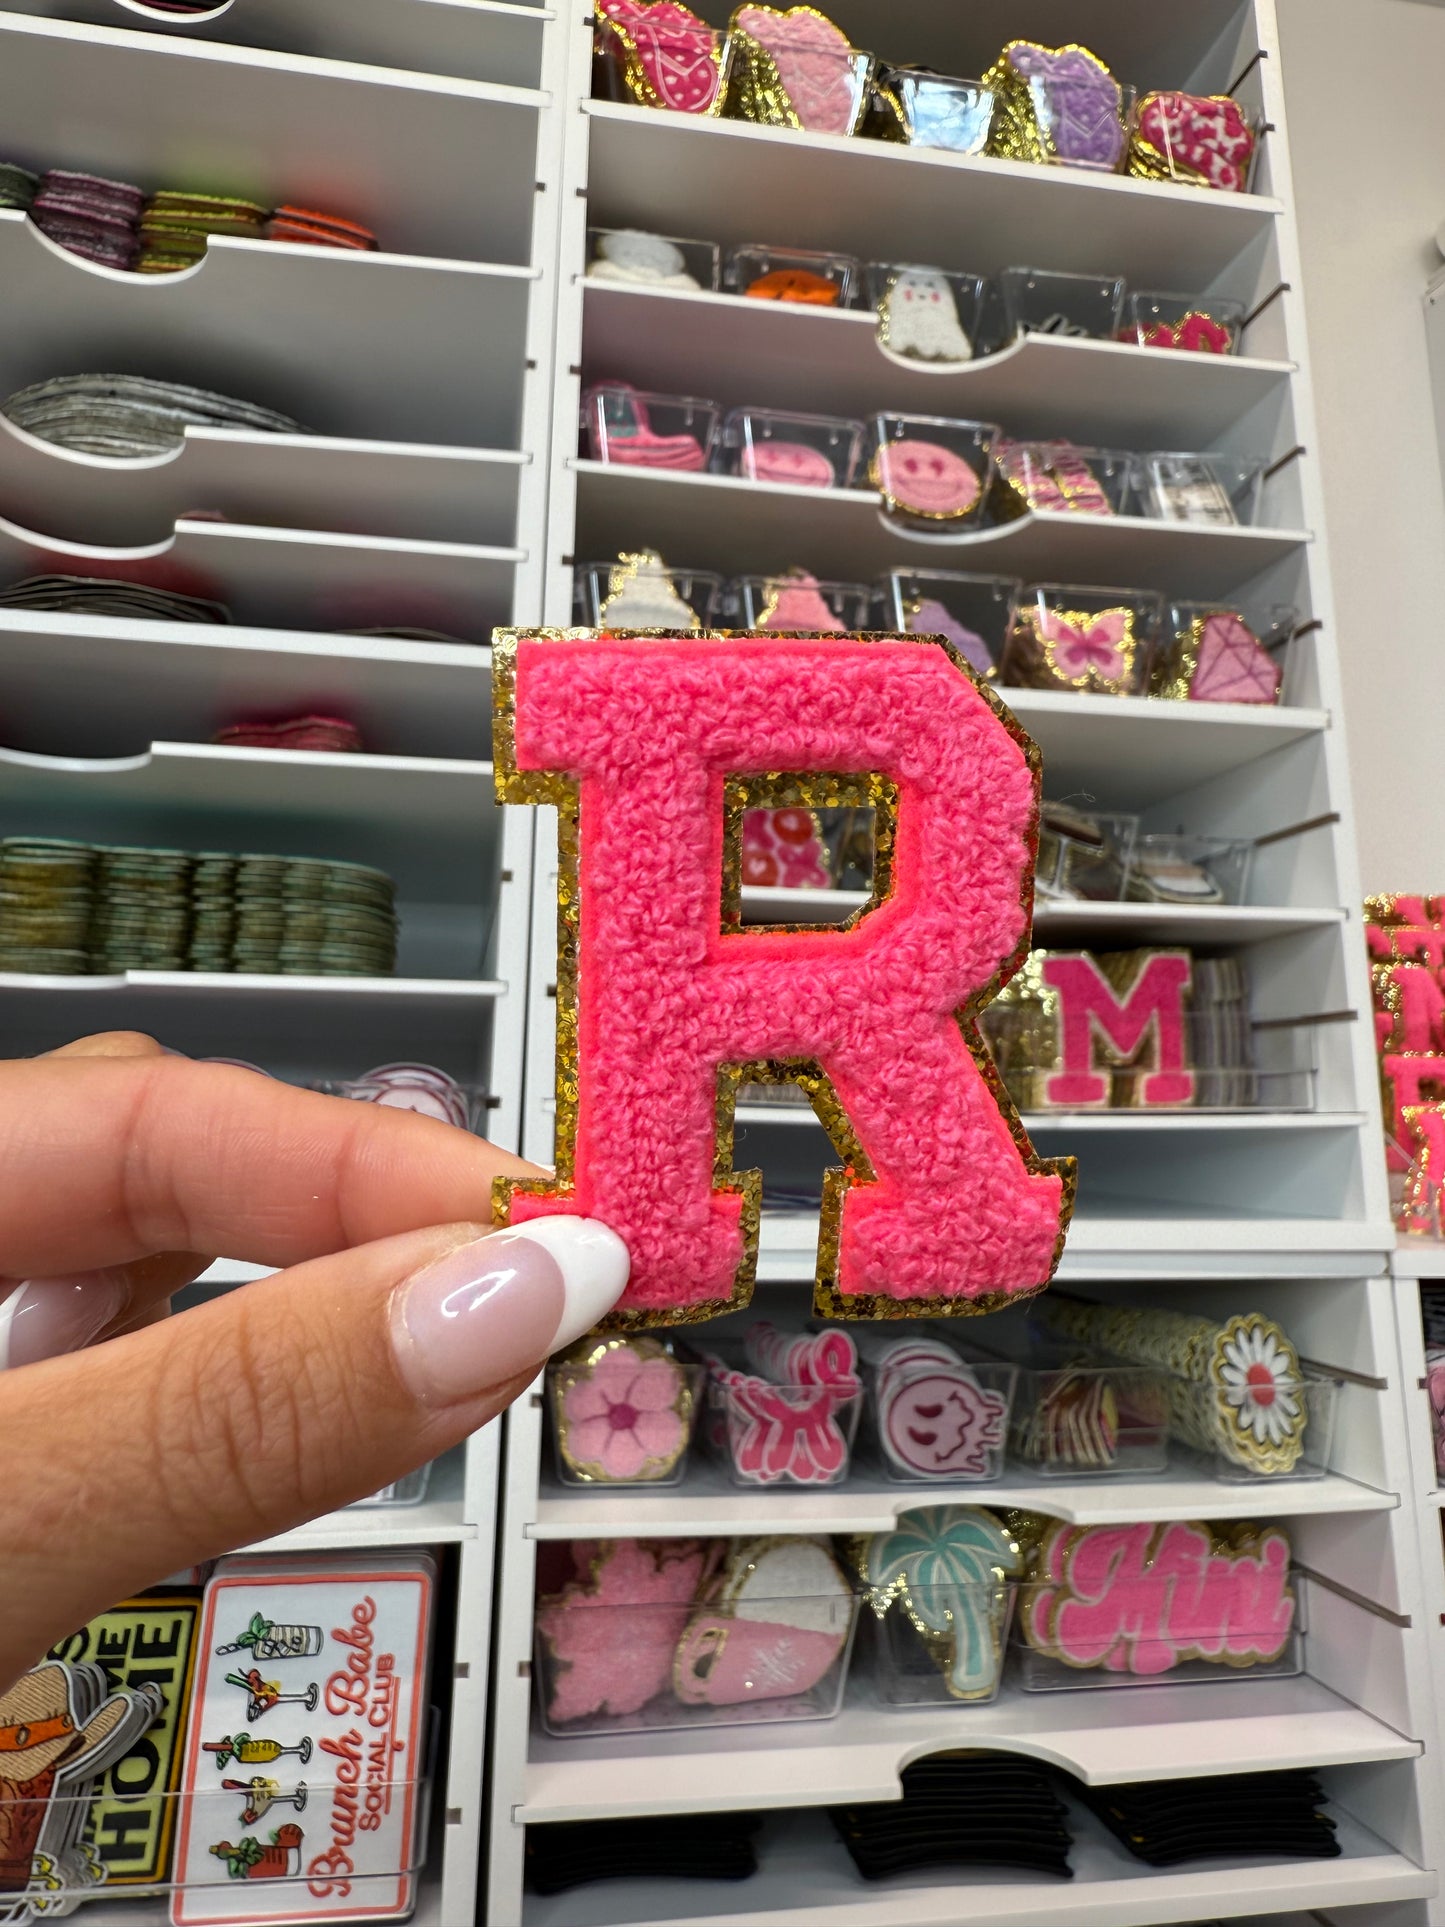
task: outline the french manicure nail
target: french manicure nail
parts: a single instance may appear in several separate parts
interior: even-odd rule
[[[129,1300],[129,1289],[123,1278],[105,1270],[47,1279],[22,1280],[0,1306],[0,1370],[17,1368],[84,1348],[121,1314]]]
[[[593,1327],[616,1302],[626,1285],[631,1263],[621,1238],[598,1220],[559,1216],[535,1219],[460,1247],[409,1279],[393,1295],[391,1317],[393,1343],[402,1377],[423,1404],[444,1405],[474,1396],[536,1366],[551,1352],[565,1347]]]

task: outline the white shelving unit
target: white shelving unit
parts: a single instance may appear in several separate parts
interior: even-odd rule
[[[1010,36],[1088,43],[1130,81],[1239,94],[1270,126],[1256,192],[1247,198],[690,118],[590,100],[589,24],[570,19],[545,605],[549,623],[573,620],[573,567],[649,545],[673,564],[734,575],[796,566],[852,581],[918,565],[1294,603],[1313,625],[1295,644],[1282,707],[1264,710],[1005,691],[1043,751],[1045,794],[1139,813],[1144,827],[1263,837],[1246,904],[1216,911],[1080,905],[1039,914],[1041,939],[1120,946],[1174,941],[1238,951],[1249,967],[1255,1019],[1285,1027],[1313,1012],[1314,1107],[1304,1113],[1031,1119],[1044,1152],[1077,1152],[1081,1194],[1059,1282],[1084,1294],[1225,1315],[1263,1309],[1346,1383],[1329,1477],[1249,1490],[1177,1467],[1160,1480],[1045,1482],[1018,1476],[956,1492],[892,1486],[859,1473],[829,1492],[740,1493],[699,1468],[671,1492],[576,1492],[552,1478],[538,1390],[507,1419],[492,1746],[488,1927],[891,1927],[891,1923],[1139,1923],[1337,1918],[1353,1927],[1438,1927],[1439,1801],[1429,1650],[1435,1610],[1422,1580],[1395,1303],[1366,975],[1278,45],[1272,0],[1205,0],[1187,9],[1098,0],[1085,23],[1069,0],[979,0],[965,11],[914,1],[839,0],[828,10],[859,47],[976,75]],[[531,1618],[537,1545],[574,1537],[885,1530],[903,1507],[952,1499],[1035,1507],[1080,1522],[1197,1517],[1282,1518],[1313,1584],[1302,1678],[1127,1692],[1027,1695],[1008,1685],[994,1706],[912,1714],[866,1706],[855,1687],[833,1723],[548,1740],[531,1714]],[[655,389],[850,415],[904,407],[1127,448],[1192,447],[1265,455],[1274,465],[1258,527],[1225,531],[1036,514],[1003,530],[924,544],[884,521],[874,497],[603,466],[580,457],[573,431],[583,387],[613,376]],[[863,1885],[821,1812],[831,1800],[897,1798],[901,1768],[930,1751],[968,1745],[1016,1748],[1102,1784],[1305,1764],[1322,1772],[1341,1828],[1342,1859],[1318,1864],[1218,1860],[1157,1872],[1131,1861],[1081,1816],[1072,1884],[992,1874]],[[587,283],[585,229],[625,225],[722,242],[839,249],[857,257],[992,272],[1011,264],[1125,274],[1139,288],[1235,295],[1253,314],[1236,360],[1037,338],[948,374],[906,368],[877,353],[869,316]],[[548,1900],[523,1892],[524,1831],[577,1818],[765,1808],[760,1874],[746,1883],[610,1881]],[[556,839],[544,811],[538,831],[523,1151],[552,1161]],[[812,1116],[751,1105],[739,1113],[738,1163],[794,1185],[830,1159]],[[798,1317],[814,1267],[816,1215],[765,1211],[756,1310]],[[835,918],[852,904],[757,893],[752,914]]]
[[[379,864],[396,877],[403,930],[398,975],[376,980],[135,973],[113,978],[0,977],[0,1037],[9,1053],[32,1051],[95,1028],[142,1027],[190,1054],[243,1056],[286,1078],[346,1077],[387,1059],[431,1060],[484,1094],[488,1135],[519,1145],[534,824],[492,801],[489,636],[494,624],[541,619],[562,139],[556,106],[567,52],[551,9],[499,0],[246,0],[200,18],[164,15],[135,0],[0,6],[0,123],[5,157],[37,169],[64,165],[138,183],[308,204],[365,221],[381,240],[376,254],[219,239],[192,270],[154,279],[98,268],[56,247],[21,214],[0,211],[0,274],[7,319],[0,394],[49,376],[102,369],[191,381],[283,410],[310,432],[293,436],[193,432],[173,455],[135,465],[65,452],[0,423],[0,585],[40,572],[129,576],[226,601],[233,626],[8,611],[0,612],[0,833],[76,835],[103,841],[312,854]],[[432,1842],[416,1917],[448,1926],[474,1918],[482,1842],[499,1428],[490,1427],[441,1463],[421,1506],[345,1510],[270,1543],[268,1551],[436,1546],[452,1586],[434,1678],[450,1713],[434,1786]],[[320,710],[350,717],[367,745],[357,757],[213,748],[212,732],[241,715]],[[254,1266],[214,1266],[207,1290],[245,1284]],[[96,1927],[135,1916],[126,1903],[91,1908]],[[351,632],[423,629],[453,641]]]

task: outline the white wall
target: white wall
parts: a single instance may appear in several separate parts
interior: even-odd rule
[[[1445,9],[1411,0],[1278,0],[1308,313],[1363,878],[1366,890],[1445,890],[1445,500],[1424,334],[1422,290],[1442,264],[1432,238],[1445,214]]]

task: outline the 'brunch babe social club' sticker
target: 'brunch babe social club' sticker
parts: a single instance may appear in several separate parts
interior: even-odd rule
[[[428,1554],[350,1558],[336,1562],[223,1560],[207,1589],[201,1624],[197,1689],[188,1733],[172,1921],[179,1927],[280,1918],[290,1921],[403,1917],[413,1909],[429,1632],[436,1567]]]

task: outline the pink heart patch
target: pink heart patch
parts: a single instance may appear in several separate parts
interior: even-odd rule
[[[852,131],[859,101],[853,49],[846,35],[823,15],[804,5],[782,13],[766,6],[742,6],[733,16],[733,25],[748,34],[771,58],[801,127],[809,131],[846,135]]]
[[[1244,111],[1229,97],[1196,96],[1178,91],[1146,95],[1139,105],[1135,137],[1151,162],[1161,163],[1170,178],[1180,178],[1226,191],[1243,191],[1256,138]]]

